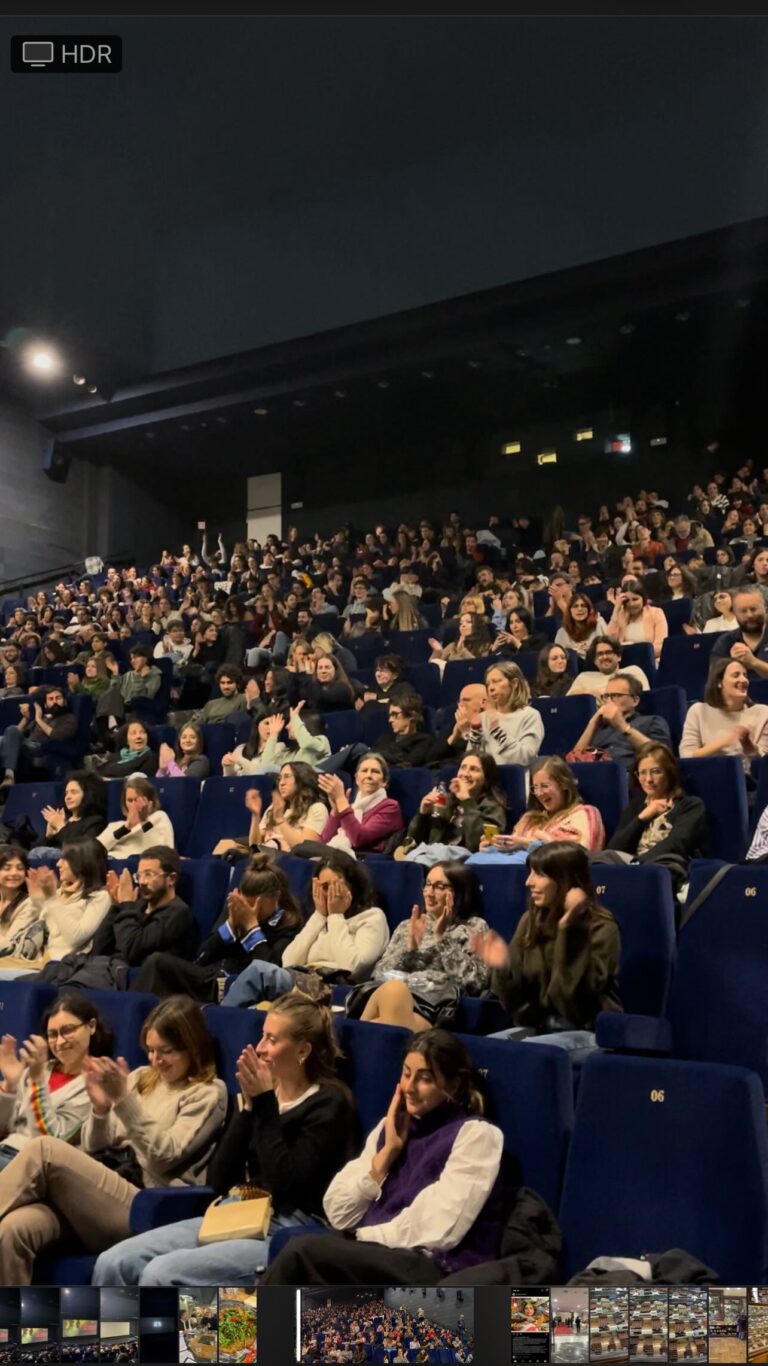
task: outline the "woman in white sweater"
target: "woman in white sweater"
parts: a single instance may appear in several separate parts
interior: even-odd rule
[[[295,969],[314,970],[330,981],[361,981],[370,976],[373,966],[383,954],[389,940],[389,928],[383,911],[374,904],[375,888],[365,867],[341,850],[331,849],[317,861],[312,882],[312,912],[303,927],[283,952],[283,967],[263,961],[254,961],[235,979],[224,998],[223,1005],[246,1006],[262,1000],[273,1000],[292,989],[296,982]]]
[[[24,966],[0,967],[0,981],[38,971],[49,961],[59,961],[71,952],[88,951],[96,931],[110,910],[112,900],[106,888],[107,856],[98,840],[88,839],[64,848],[58,864],[58,879],[53,869],[45,867],[29,870],[27,879],[30,897],[37,908],[37,923],[41,927],[36,957],[28,958]]]
[[[112,1046],[111,1029],[98,1010],[82,993],[74,991],[62,994],[43,1014],[39,1035],[33,1035],[19,1048],[15,1037],[5,1034],[0,1040],[0,1136],[0,1171],[30,1139],[39,1136],[57,1137],[76,1145],[90,1105],[84,1077],[85,1060],[89,1055],[100,1056],[110,1053]]]
[[[738,755],[748,773],[753,756],[768,754],[768,705],[750,703],[748,696],[749,679],[745,666],[735,659],[724,658],[716,661],[711,668],[706,687],[704,702],[693,703],[688,710],[680,745],[680,757],[704,758],[719,755]]]
[[[485,682],[489,700],[489,707],[471,723],[467,720],[458,724],[467,739],[467,750],[490,754],[498,764],[517,764],[528,766],[538,755],[544,736],[543,722],[539,712],[530,705],[530,688],[520,668],[512,661],[501,661],[486,671]]]
[[[130,1208],[141,1187],[202,1185],[210,1154],[226,1113],[227,1095],[224,1083],[216,1078],[213,1041],[198,1005],[188,997],[175,996],[159,1004],[149,1013],[140,1038],[150,1063],[131,1072],[123,1058],[88,1057],[83,1067],[90,1108],[81,1131],[81,1151],[57,1137],[32,1138],[0,1174],[0,1283],[30,1285],[36,1253],[61,1236],[63,1228],[73,1228],[88,1251],[97,1253],[130,1236]],[[123,1173],[96,1160],[99,1153],[117,1148],[126,1152]]]
[[[123,859],[157,845],[164,845],[175,849],[175,837],[170,818],[160,809],[158,794],[149,780],[142,775],[135,775],[126,780],[121,796],[121,808],[125,819],[110,823],[97,838],[113,859]]]

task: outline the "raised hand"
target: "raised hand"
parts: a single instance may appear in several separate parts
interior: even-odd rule
[[[249,1044],[240,1055],[237,1062],[235,1074],[244,1098],[249,1101],[258,1095],[262,1094],[275,1088],[274,1078],[270,1067],[257,1053],[253,1045]]]
[[[251,815],[260,818],[263,810],[263,803],[261,795],[257,788],[251,788],[246,790],[244,800],[246,808]]]
[[[32,1035],[24,1044],[19,1051],[19,1058],[28,1068],[30,1079],[37,1082],[41,1080],[49,1059],[49,1052],[46,1039],[39,1035]]]
[[[164,742],[160,746],[158,756],[160,769],[166,769],[175,759],[175,754],[172,746]]]
[[[422,909],[417,904],[413,904],[412,910],[409,922],[409,949],[414,952],[419,950],[423,941],[426,930],[426,916]]]
[[[46,822],[48,829],[52,832],[58,832],[64,825],[66,820],[66,816],[63,809],[58,809],[48,805],[42,809],[41,813]]]
[[[494,931],[490,931],[486,933],[472,934],[469,941],[469,948],[472,953],[488,966],[494,969],[502,969],[507,965],[508,957],[508,947],[503,938]]]
[[[312,878],[312,888],[313,904],[315,912],[326,918],[328,914],[328,885],[319,881],[317,877]]]
[[[566,894],[564,899],[565,913],[560,919],[559,926],[566,927],[582,917],[588,906],[588,899],[584,891],[578,888],[571,888]]]
[[[471,794],[469,785],[465,779],[461,778],[458,775],[451,780],[449,787],[450,792],[460,801],[470,800]]]
[[[341,778],[336,774],[318,773],[318,783],[321,791],[327,795],[332,802],[336,802],[346,796],[344,784]]]
[[[16,1092],[24,1068],[24,1063],[19,1056],[17,1049],[17,1041],[14,1036],[6,1034],[0,1040],[0,1073],[3,1079],[3,1091],[7,1094]]]
[[[129,869],[125,868],[120,873],[117,886],[117,899],[120,903],[135,901],[138,896],[138,891],[134,883],[133,877]]]

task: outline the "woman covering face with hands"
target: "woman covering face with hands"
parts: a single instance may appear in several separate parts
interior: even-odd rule
[[[254,962],[239,975],[226,994],[223,1004],[240,1006],[274,998],[293,989],[296,969],[313,970],[329,981],[359,981],[365,979],[387,945],[389,932],[384,912],[374,905],[375,890],[366,869],[342,851],[328,850],[316,865],[311,887],[312,912],[303,927],[283,952],[282,968],[270,963]]]
[[[126,780],[121,797],[123,819],[110,823],[97,839],[113,857],[122,859],[132,854],[141,854],[145,849],[161,844],[175,848],[175,838],[173,828],[167,814],[161,810],[158,794],[148,779],[140,774]]]
[[[323,1209],[335,1233],[331,1236],[303,1235],[291,1239],[263,1276],[262,1284],[323,1284],[341,1280],[348,1284],[434,1285],[453,1272],[465,1271],[498,1255],[502,1207],[500,1172],[503,1143],[502,1132],[482,1118],[483,1103],[465,1046],[454,1036],[441,1029],[431,1029],[409,1038],[400,1078],[385,1115],[368,1136],[361,1155],[346,1165],[328,1186]]]
[[[489,988],[491,970],[470,949],[472,937],[488,933],[488,926],[482,915],[482,902],[479,884],[474,873],[459,862],[439,862],[429,869],[424,886],[423,909],[414,904],[409,918],[398,925],[384,954],[376,965],[361,1019],[408,1028],[415,1032],[429,1028],[435,1022],[434,987],[443,984],[446,988],[446,1002],[461,995],[480,995]],[[443,1004],[441,1015],[443,1023],[449,1007]],[[428,988],[431,994],[429,1000],[423,993]]]
[[[5,1284],[30,1285],[36,1252],[61,1236],[62,1227],[72,1227],[88,1250],[99,1253],[130,1233],[130,1209],[140,1186],[200,1184],[204,1178],[212,1142],[226,1115],[226,1087],[215,1076],[213,1042],[198,1006],[186,997],[173,997],[154,1008],[143,1026],[141,1040],[150,1064],[130,1071],[124,1059],[90,1055],[83,1061],[83,1076],[90,1106],[80,1133],[81,1151],[57,1137],[33,1137],[0,1174],[0,1276]],[[123,1148],[129,1179],[97,1160],[100,1151]]]
[[[98,1258],[93,1284],[193,1285],[228,1284],[252,1285],[268,1256],[270,1237],[280,1228],[310,1223],[321,1216],[323,1195],[331,1178],[357,1147],[357,1123],[350,1094],[334,1075],[338,1053],[329,1012],[300,994],[277,999],[265,1017],[262,1038],[256,1046],[248,1044],[237,1060],[236,1073],[241,1099],[214,1154],[207,1173],[208,1182],[225,1201],[242,1183],[270,1192],[274,1214],[266,1237],[237,1239],[197,1246],[202,1218],[187,1219],[126,1240]]]

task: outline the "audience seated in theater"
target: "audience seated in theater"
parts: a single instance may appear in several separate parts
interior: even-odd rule
[[[63,808],[45,807],[40,812],[46,823],[45,832],[36,839],[30,852],[31,861],[45,857],[48,851],[57,855],[65,845],[71,845],[81,840],[95,838],[103,831],[106,825],[106,783],[94,773],[83,770],[70,772],[64,787]]]
[[[171,949],[182,958],[192,959],[197,943],[197,926],[192,912],[176,891],[182,862],[175,849],[157,844],[140,854],[135,882],[129,869],[123,869],[119,875],[113,870],[108,871],[106,885],[113,905],[94,936],[91,955],[119,960],[129,968],[139,968],[150,953]],[[112,985],[111,975],[103,984]]]
[[[202,1217],[181,1221],[132,1237],[106,1248],[95,1265],[93,1285],[129,1285],[184,1286],[257,1281],[268,1256],[270,1238],[278,1229],[310,1223],[322,1218],[323,1198],[330,1181],[359,1147],[359,1124],[351,1095],[335,1074],[338,1049],[329,1011],[301,994],[275,999],[265,1019],[262,1037],[256,1046],[248,1044],[239,1057],[236,1072],[242,1104],[235,1107],[211,1159],[206,1178],[217,1196],[226,1197],[233,1185],[247,1184],[269,1192],[274,1213],[265,1238],[246,1238],[198,1246]]]
[[[64,848],[58,866],[58,874],[48,867],[30,868],[27,880],[30,897],[36,907],[37,915],[14,948],[13,966],[0,966],[0,980],[39,972],[48,962],[58,962],[69,953],[89,951],[96,930],[109,912],[112,901],[106,887],[107,855],[98,840],[88,839]]]
[[[394,584],[392,587],[384,590],[383,594],[384,606],[383,611],[385,636],[389,637],[393,632],[411,631],[427,629],[427,622],[419,610],[418,600],[413,593]]]
[[[432,650],[430,662],[446,663],[452,660],[468,660],[487,656],[491,651],[491,637],[486,617],[475,612],[462,612],[459,621],[459,629],[457,639],[446,645],[431,636],[429,643]]]
[[[366,868],[341,850],[329,850],[314,864],[311,888],[311,912],[303,927],[284,950],[282,967],[263,961],[252,961],[227,988],[223,1004],[230,1006],[247,1006],[265,999],[272,999],[292,989],[296,980],[295,970],[316,973],[329,982],[353,982],[365,980],[385,949],[389,939],[389,930],[384,912],[375,905],[376,892]]]
[[[37,918],[38,908],[29,895],[27,886],[28,856],[24,850],[12,844],[0,846],[0,968],[5,957],[11,957],[19,954],[26,931]]]
[[[530,787],[527,810],[509,835],[499,832],[493,839],[482,841],[480,854],[471,863],[502,862],[511,856],[520,862],[525,861],[525,851],[540,844],[564,840],[580,845],[590,853],[603,848],[605,833],[601,814],[597,808],[582,802],[575,777],[565,761],[557,755],[536,760],[531,768]]]
[[[331,711],[345,710],[354,707],[355,695],[354,690],[342,666],[335,657],[328,655],[320,655],[314,662],[314,674],[304,674],[300,680],[300,695],[311,709],[320,713]]]
[[[90,1110],[91,1102],[86,1090],[83,1069],[88,1055],[104,1056],[112,1052],[112,1030],[96,1007],[81,992],[65,991],[44,1011],[39,1031],[21,1044],[12,1035],[4,1034],[0,1040],[0,1170],[4,1169],[30,1139],[40,1136],[59,1138],[72,1145],[78,1145],[82,1126]]]
[[[261,793],[255,787],[245,792],[245,805],[251,819],[247,839],[223,839],[218,842],[212,853],[219,855],[233,851],[247,854],[249,849],[262,845],[288,852],[304,842],[319,839],[328,817],[328,811],[321,797],[317,773],[307,764],[292,760],[284,763],[280,769],[270,804],[264,813]]]
[[[357,762],[355,769],[355,791],[351,800],[338,774],[322,773],[318,775],[319,786],[329,803],[330,811],[320,837],[323,843],[351,852],[377,853],[384,851],[394,835],[403,830],[404,822],[399,803],[387,795],[389,769],[385,759],[378,752],[370,751]]]
[[[730,630],[714,643],[710,658],[711,662],[724,658],[732,658],[743,665],[750,679],[768,678],[768,638],[766,634],[766,601],[755,588],[745,587],[734,590],[732,595],[733,607],[738,629]]]
[[[208,700],[199,710],[182,712],[178,711],[169,713],[169,721],[177,727],[190,721],[200,726],[227,721],[234,712],[244,712],[247,708],[247,699],[243,692],[243,676],[239,667],[229,664],[220,666],[215,675],[215,681],[221,696]]]
[[[149,953],[131,987],[163,997],[179,992],[187,994],[204,1003],[216,1003],[219,999],[219,979],[236,976],[253,961],[262,961],[280,966],[284,950],[304,923],[302,913],[292,893],[285,873],[267,854],[257,853],[252,856],[237,891],[230,893],[223,911],[192,963],[180,957],[176,949]]]
[[[323,655],[332,658],[341,668],[345,675],[357,667],[357,661],[352,649],[340,643],[330,632],[320,631],[315,627],[310,629],[309,635],[312,645],[315,664]]]
[[[562,608],[562,624],[555,635],[555,643],[566,649],[573,649],[580,657],[584,658],[593,642],[607,634],[607,627],[603,619],[597,612],[591,599],[586,593],[576,592]]]
[[[468,736],[473,728],[480,725],[482,715],[488,704],[488,693],[485,683],[466,684],[461,690],[453,718],[435,738],[431,763],[454,760],[466,751]]]
[[[8,725],[0,737],[0,767],[4,768],[5,774],[0,787],[0,798],[16,780],[16,774],[21,758],[35,766],[42,762],[42,745],[47,741],[61,742],[72,739],[77,729],[77,718],[69,706],[61,687],[48,685],[41,695],[41,700],[35,699],[33,703],[20,703],[20,719],[18,725]]]
[[[318,715],[305,708],[305,701],[299,701],[295,707],[288,709],[287,730],[285,711],[257,715],[248,741],[222,757],[222,772],[227,776],[277,771],[288,759],[315,767],[330,755],[330,744],[322,729],[322,724]]]
[[[568,671],[569,662],[565,647],[558,644],[548,644],[539,653],[537,673],[531,685],[532,695],[536,697],[561,697],[567,695],[573,680]]]
[[[621,671],[613,676],[599,706],[575,744],[573,753],[576,758],[581,752],[595,749],[603,751],[615,761],[629,766],[647,741],[654,740],[671,746],[671,737],[667,722],[660,716],[638,715],[637,710],[643,689],[636,677],[628,672]]]
[[[466,750],[488,753],[500,764],[516,763],[528,766],[537,755],[544,737],[544,726],[539,712],[530,705],[530,690],[527,682],[518,666],[510,661],[501,661],[487,670],[485,675],[488,703],[486,709],[472,717],[457,717],[456,728],[466,739]]]
[[[105,658],[100,656],[92,656],[83,665],[83,678],[73,671],[67,675],[67,681],[70,694],[78,694],[90,696],[95,704],[108,691],[111,685],[111,678],[107,666]]]
[[[535,628],[531,614],[526,608],[520,607],[510,612],[506,629],[498,630],[492,646],[492,653],[503,659],[512,658],[520,651],[540,651],[548,642],[547,634]]]
[[[456,858],[478,850],[485,831],[492,826],[501,833],[506,825],[506,798],[499,785],[499,776],[496,762],[490,754],[472,752],[464,755],[455,777],[450,780],[447,794],[443,783],[442,788],[434,788],[423,797],[418,810],[409,825],[405,842],[396,850],[395,856],[409,861],[430,864],[445,858]]]
[[[114,757],[108,758],[90,756],[85,760],[103,778],[124,778],[134,774],[155,775],[158,767],[157,743],[155,734],[145,722],[135,717],[131,717],[126,724],[115,731],[111,740],[115,747]]]
[[[402,1074],[385,1115],[368,1136],[361,1154],[346,1165],[330,1183],[324,1199],[324,1212],[334,1231],[332,1235],[303,1235],[292,1239],[265,1272],[261,1284],[344,1284],[434,1285],[455,1271],[471,1279],[471,1267],[498,1256],[502,1219],[502,1131],[482,1118],[484,1107],[467,1050],[458,1038],[439,1028],[414,1034],[407,1042]]]
[[[25,668],[20,664],[8,664],[3,671],[3,685],[0,689],[0,701],[10,697],[25,695],[27,688],[27,678]]]
[[[447,860],[433,864],[424,882],[423,909],[414,904],[410,917],[397,926],[386,950],[374,967],[367,994],[358,993],[348,1002],[348,1012],[365,1020],[404,1027],[416,1032],[429,1028],[435,1023],[435,1009],[420,993],[420,986],[442,984],[458,995],[481,995],[488,992],[491,970],[469,949],[471,935],[487,933],[489,927],[483,917],[481,889],[474,872],[459,862]],[[445,1004],[439,1012],[442,1026],[451,1024],[450,1008]]]
[[[578,674],[568,688],[568,695],[590,694],[601,699],[611,682],[620,672],[624,675],[630,674],[637,678],[643,690],[648,690],[650,685],[644,671],[637,665],[621,666],[621,647],[613,637],[605,636],[595,640],[585,656],[589,668]]]
[[[656,659],[660,656],[663,643],[668,634],[667,618],[661,609],[650,604],[646,583],[636,579],[622,580],[622,588],[616,595],[614,609],[608,627],[608,634],[615,638],[620,645],[643,642],[651,643]]]
[[[201,781],[208,777],[210,772],[210,763],[204,752],[204,738],[202,730],[197,724],[189,722],[183,725],[178,730],[175,745],[161,744],[159,748],[157,776],[162,778],[177,777],[188,777]]]
[[[124,819],[111,822],[97,838],[112,857],[122,859],[159,844],[175,847],[175,837],[170,819],[160,806],[160,799],[156,790],[145,776],[138,774],[127,779],[121,794],[121,808]]]
[[[154,1007],[142,1028],[141,1040],[150,1064],[130,1071],[123,1059],[89,1056],[84,1062],[84,1076],[91,1107],[80,1132],[80,1150],[58,1137],[33,1137],[0,1174],[0,1278],[4,1284],[30,1285],[36,1254],[59,1237],[62,1225],[75,1229],[89,1251],[104,1251],[130,1235],[130,1207],[142,1186],[203,1184],[214,1141],[226,1116],[227,1100],[225,1084],[216,1078],[213,1041],[198,1004],[185,997],[172,997]],[[94,1156],[109,1148],[126,1148],[126,1167],[133,1179],[107,1167]]]
[[[707,615],[703,622],[701,629],[703,633],[732,632],[739,630],[739,624],[733,609],[733,591],[722,588],[715,591],[711,596],[711,608],[707,608],[715,615]],[[710,602],[708,596],[705,601]]]
[[[472,949],[493,971],[492,985],[515,1025],[546,1042],[567,1048],[575,1061],[594,1049],[594,1023],[599,1012],[622,1010],[617,984],[621,936],[613,916],[595,900],[587,854],[583,847],[565,841],[546,844],[531,852],[527,858],[529,903],[508,946],[493,930],[472,940]],[[497,1037],[511,1037],[506,1030]]]
[[[389,703],[388,715],[389,726],[377,739],[377,750],[391,767],[423,767],[433,761],[436,739],[425,731],[421,697],[414,692],[403,690]]]
[[[633,768],[633,778],[639,790],[632,796],[605,851],[597,856],[597,862],[658,863],[668,866],[677,885],[683,883],[690,859],[709,856],[709,833],[705,803],[699,798],[685,793],[678,765],[672,752],[666,745],[650,742],[640,750]]]
[[[693,703],[688,709],[680,745],[681,757],[702,758],[723,754],[737,755],[742,761],[746,772],[751,773],[751,761],[754,756],[768,754],[768,705],[752,703],[748,696],[749,679],[747,669],[740,661],[726,657],[715,660],[711,666],[703,701]]]
[[[152,647],[137,645],[132,647],[129,658],[130,670],[120,676],[117,660],[106,661],[106,667],[113,676],[112,685],[99,699],[96,711],[96,718],[113,718],[119,722],[123,721],[135,698],[152,699],[158,693],[162,680],[162,673],[152,662]]]

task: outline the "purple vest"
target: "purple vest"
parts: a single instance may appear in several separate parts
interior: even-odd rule
[[[420,1192],[438,1180],[449,1158],[459,1133],[469,1117],[447,1103],[438,1107],[423,1120],[411,1120],[408,1140],[402,1153],[386,1177],[379,1200],[371,1204],[360,1222],[361,1227],[369,1227],[388,1222],[413,1203]],[[502,1191],[501,1182],[498,1177],[477,1219],[459,1244],[450,1250],[434,1250],[429,1255],[448,1274],[497,1257],[501,1233]],[[377,1152],[383,1146],[384,1132],[383,1128],[377,1144]]]

